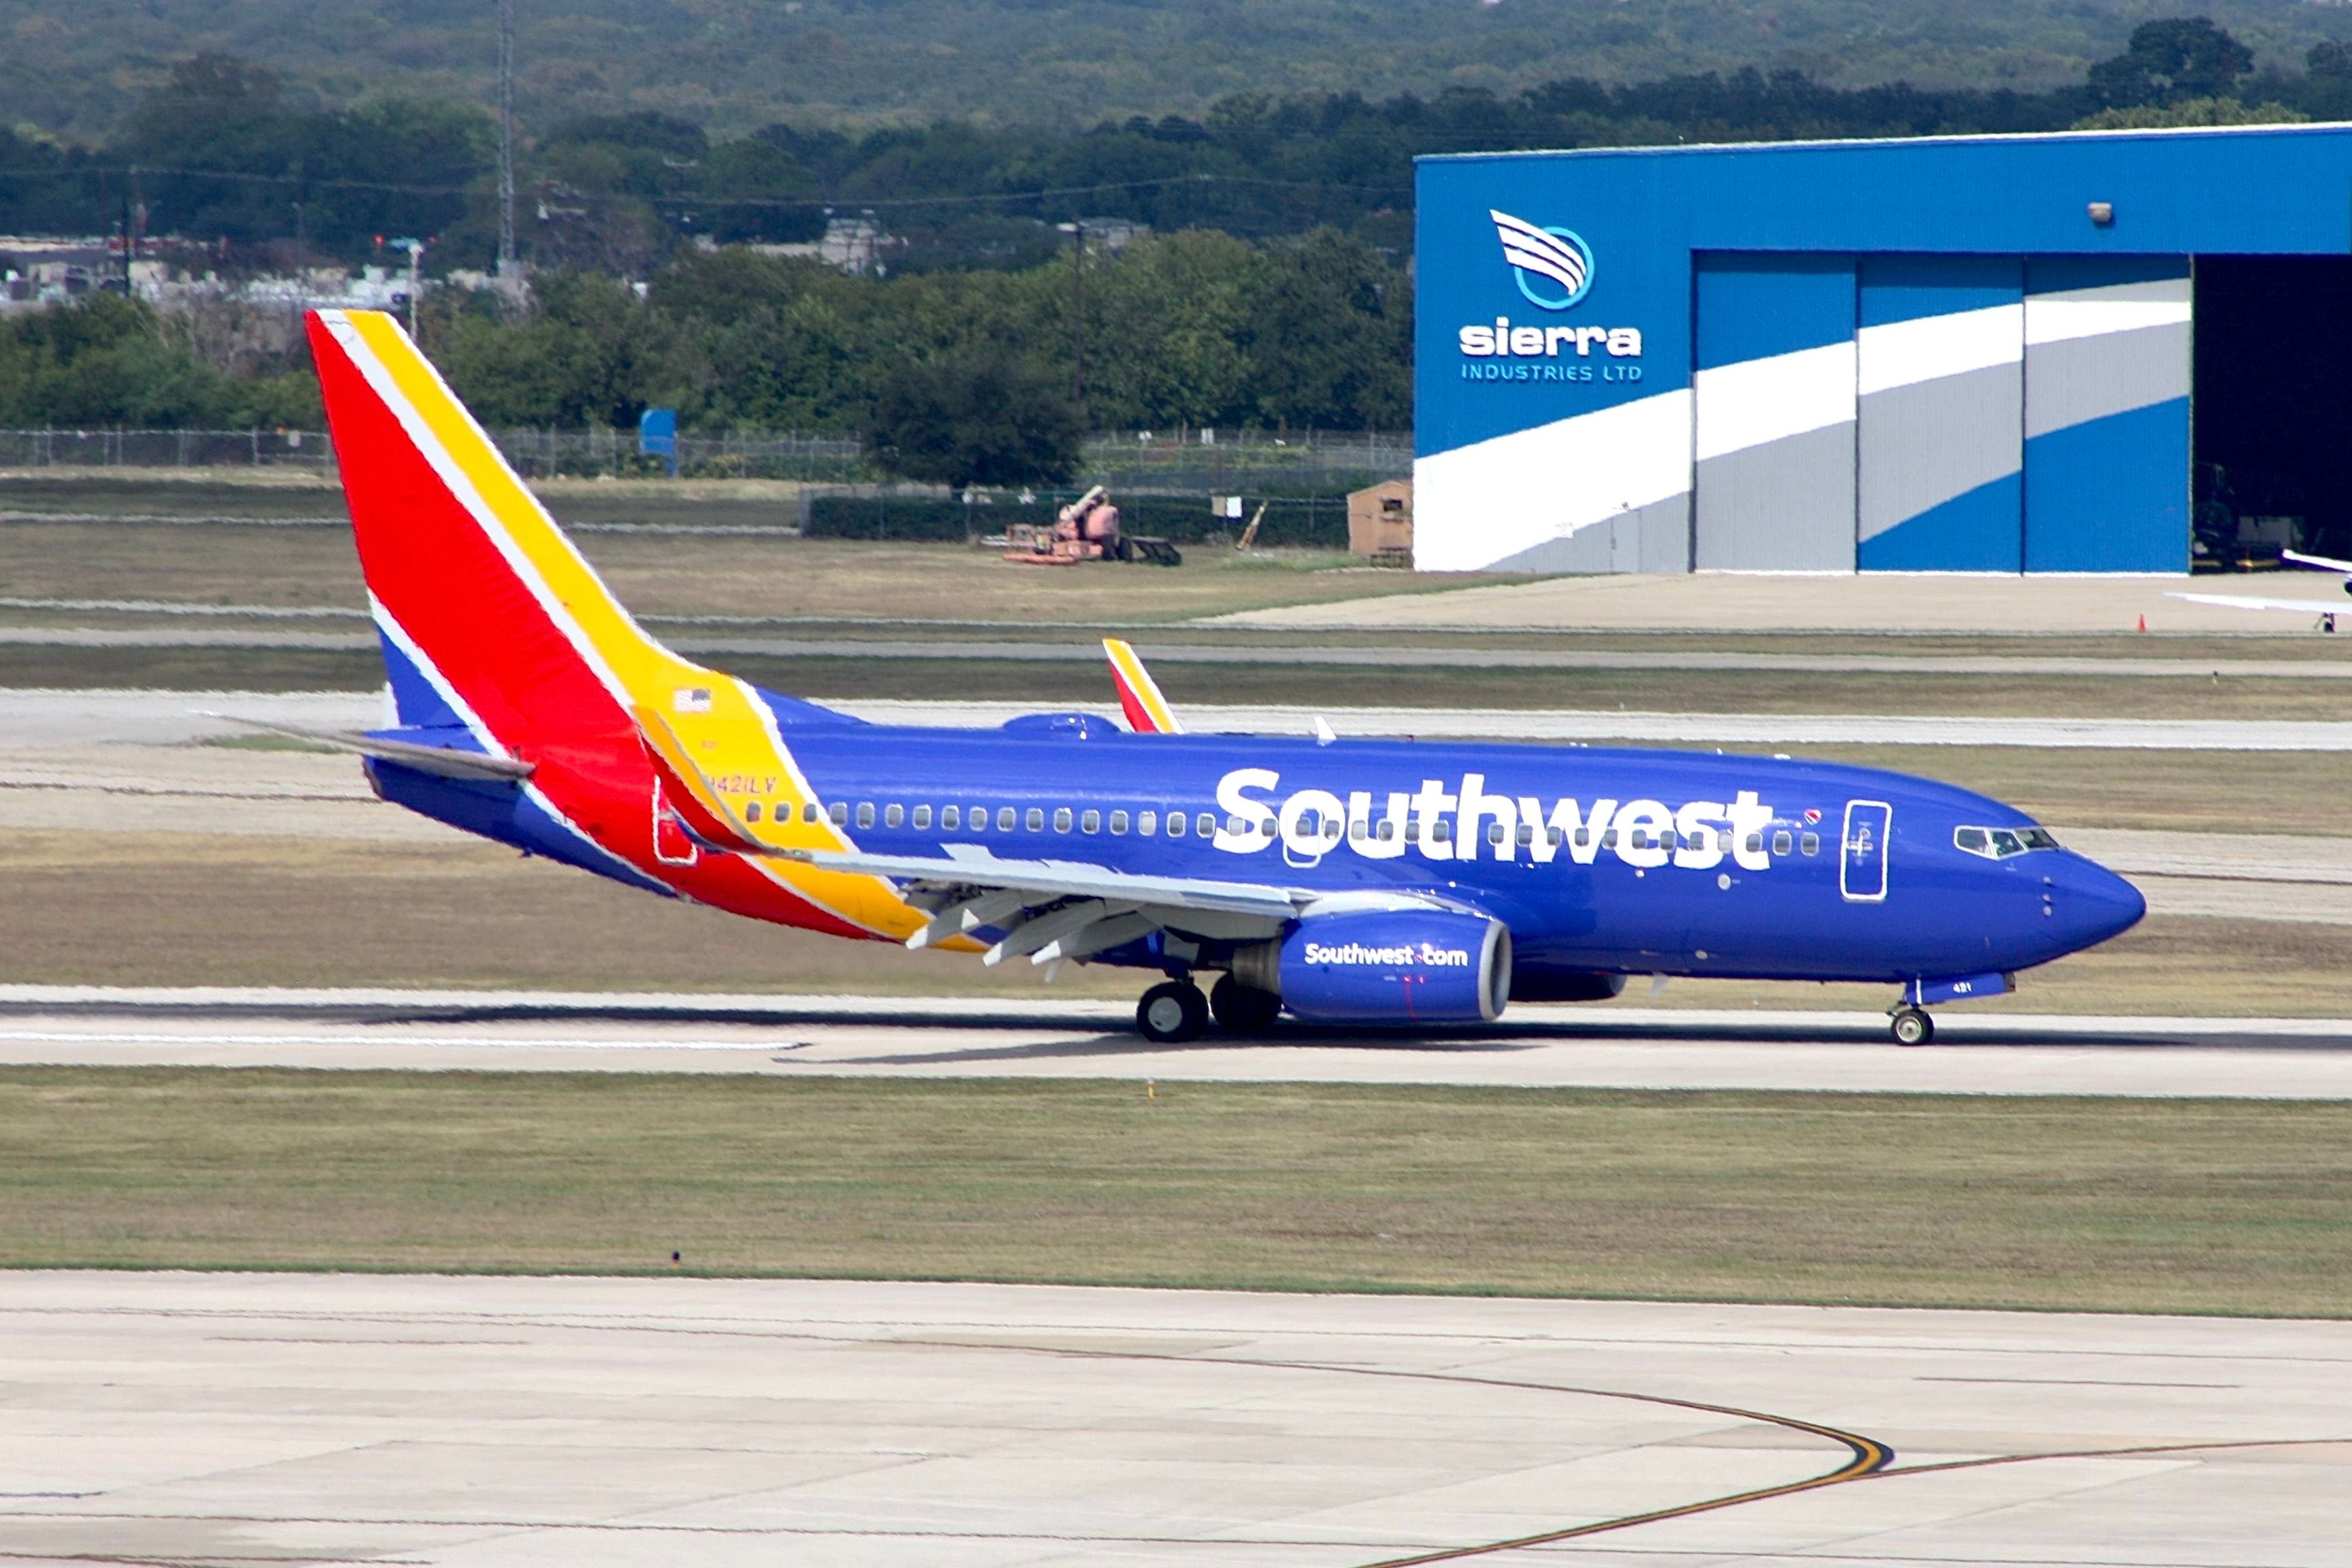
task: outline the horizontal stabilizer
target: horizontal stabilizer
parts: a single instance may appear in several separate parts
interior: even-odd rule
[[[488,753],[385,738],[364,732],[321,728],[259,720],[233,715],[206,712],[201,716],[396,764],[437,776],[460,779],[517,781],[530,778],[534,770],[533,764]]]

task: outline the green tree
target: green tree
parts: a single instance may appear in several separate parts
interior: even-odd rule
[[[1143,427],[1226,423],[1245,403],[1251,367],[1240,343],[1258,256],[1244,242],[1214,231],[1198,230],[1134,243],[1109,262],[1089,268],[1087,413],[1099,428]]]
[[[1034,372],[998,360],[973,363],[914,363],[904,366],[882,387],[864,435],[878,460],[891,471],[908,477],[962,486],[1066,482],[1079,461],[1081,434],[1063,387]]]
[[[1263,256],[1244,299],[1242,346],[1250,360],[1250,400],[1258,421],[1284,427],[1400,428],[1411,423],[1410,283],[1362,242],[1327,227],[1272,247]]]
[[[2144,22],[2133,30],[2125,54],[2094,64],[2088,74],[2088,87],[2103,104],[2113,109],[2171,103],[2189,99],[2232,97],[2236,82],[2253,67],[2253,53],[2208,17],[2170,18]]]
[[[625,281],[587,274],[555,274],[536,281],[534,310],[527,319],[509,326],[491,311],[468,309],[436,321],[425,342],[457,392],[487,424],[633,427],[646,407],[674,401],[692,388],[677,332],[666,318],[643,307]]]

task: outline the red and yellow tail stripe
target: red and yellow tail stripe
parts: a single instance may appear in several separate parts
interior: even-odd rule
[[[638,715],[656,712],[690,779],[765,778],[784,781],[761,841],[774,848],[848,849],[848,841],[824,814],[799,809],[814,798],[766,706],[749,685],[678,657],[635,622],[394,319],[379,311],[316,311],[308,323],[364,575],[382,622],[492,750],[538,763],[531,785],[556,812],[605,849],[677,891],[739,912],[839,934],[902,939],[925,922],[887,882],[736,854],[702,855],[683,865],[656,857],[651,802],[660,798]]]
[[[1103,643],[1122,711],[1131,729],[1139,734],[1174,735],[1183,733],[1180,723],[1133,647],[1123,640],[1106,638]]]

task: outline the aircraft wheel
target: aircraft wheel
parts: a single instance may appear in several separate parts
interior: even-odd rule
[[[1205,1030],[1210,1010],[1198,988],[1187,980],[1171,980],[1153,987],[1143,995],[1138,1005],[1136,1018],[1137,1029],[1146,1040],[1154,1043],[1181,1043],[1197,1040]]]
[[[1218,1023],[1228,1032],[1244,1034],[1260,1032],[1273,1024],[1280,1010],[1280,998],[1270,992],[1239,983],[1229,974],[1219,977],[1209,994],[1209,1007]]]
[[[1906,1047],[1922,1046],[1932,1042],[1935,1031],[1933,1021],[1927,1013],[1916,1008],[1905,1007],[1896,1009],[1891,1016],[1891,1033],[1896,1044]]]

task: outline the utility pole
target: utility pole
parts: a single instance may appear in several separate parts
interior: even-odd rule
[[[1084,367],[1084,311],[1083,290],[1084,258],[1084,225],[1082,219],[1060,226],[1074,235],[1074,407],[1081,430],[1087,425]]]
[[[514,227],[514,174],[513,78],[515,39],[513,0],[499,0],[499,225],[497,273],[501,281],[511,287],[518,271]]]

